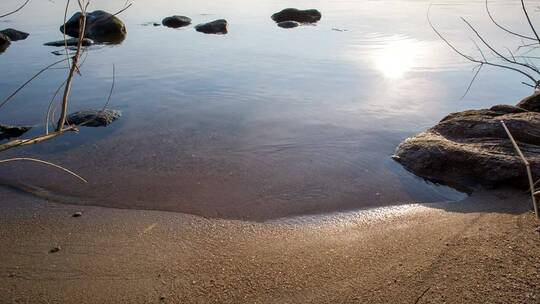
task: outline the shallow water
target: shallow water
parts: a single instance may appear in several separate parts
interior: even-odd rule
[[[390,158],[400,141],[432,125],[450,112],[505,103],[513,104],[530,92],[519,75],[492,69],[484,69],[468,96],[461,99],[471,77],[473,66],[451,52],[434,34],[427,23],[426,14],[430,1],[277,1],[263,0],[195,1],[135,0],[133,6],[119,16],[127,25],[128,35],[122,45],[91,48],[75,86],[70,105],[71,110],[102,108],[112,81],[112,65],[116,67],[116,84],[111,107],[123,111],[123,118],[106,128],[83,128],[79,134],[70,134],[45,143],[4,153],[3,158],[18,156],[35,157],[60,164],[85,177],[90,183],[83,184],[53,169],[34,164],[18,163],[5,164],[0,167],[1,183],[24,183],[43,190],[51,198],[69,203],[185,212],[204,216],[260,220],[284,216],[420,202],[430,202],[461,199],[464,195],[447,187],[433,185],[408,173]],[[42,67],[58,59],[43,43],[62,38],[58,29],[63,16],[63,1],[33,1],[23,11],[0,22],[0,28],[11,27],[32,33],[28,40],[16,42],[0,57],[0,94],[5,97]],[[430,12],[436,25],[464,50],[475,52],[459,16],[468,18],[497,45],[515,45],[517,41],[491,25],[485,13],[483,1],[447,1],[434,4]],[[0,122],[12,124],[43,124],[47,106],[56,88],[66,76],[66,69],[49,70],[0,111]],[[178,30],[142,25],[175,14],[190,16],[195,24],[225,17],[230,23],[229,35],[204,35],[190,27]],[[324,16],[319,24],[289,30],[278,28],[269,16],[285,7],[318,8]],[[521,13],[516,1],[499,1],[491,6],[495,16],[514,29],[528,34],[528,29],[520,23]],[[90,8],[117,12],[125,1],[94,0]],[[2,0],[0,12],[15,7],[19,1]],[[31,135],[43,131],[37,127]]]

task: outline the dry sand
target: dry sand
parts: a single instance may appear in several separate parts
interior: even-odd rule
[[[460,203],[403,206],[317,216],[293,218],[261,223],[209,219],[177,213],[59,205],[20,194],[15,201],[10,190],[0,189],[0,303],[540,303],[540,235],[526,195],[501,191],[478,193]],[[61,249],[54,253],[48,252],[57,245]],[[77,211],[83,212],[81,217],[71,217]]]

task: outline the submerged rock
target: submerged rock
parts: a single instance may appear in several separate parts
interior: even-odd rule
[[[322,17],[321,13],[315,9],[301,10],[294,8],[288,8],[272,15],[271,19],[278,23],[286,21],[295,21],[301,23],[315,23],[319,21]]]
[[[21,136],[30,130],[33,127],[27,126],[16,126],[6,125],[0,124],[0,140],[14,138],[20,137]]]
[[[198,32],[200,32],[208,34],[227,34],[228,32],[228,23],[227,21],[223,19],[219,19],[211,22],[197,25],[195,28]]]
[[[69,46],[78,46],[79,40],[79,38],[69,38],[65,40],[66,41],[62,40],[54,41],[43,44],[46,46],[62,47],[66,45]],[[87,38],[83,38],[82,46],[90,46],[96,43],[92,40]]]
[[[119,43],[123,41],[127,33],[124,23],[117,17],[105,11],[98,10],[90,13],[87,13],[85,31],[85,37],[86,37],[98,42]],[[65,29],[66,34],[72,37],[79,38],[79,29],[81,13],[77,12],[66,22]],[[62,33],[64,32],[64,24],[59,28]]]
[[[4,34],[6,36],[12,41],[17,41],[26,39],[29,35],[30,34],[20,31],[10,28],[0,31],[0,33]]]
[[[10,45],[11,44],[11,40],[5,35],[1,33],[0,34],[0,53],[4,52]]]
[[[103,110],[86,110],[77,112],[70,114],[67,118],[67,123],[76,125],[80,126],[93,127],[103,127],[107,126],[116,120],[121,117],[122,113],[120,111],[108,109]]]
[[[295,21],[284,21],[282,22],[277,23],[278,26],[284,28],[294,28],[299,26],[301,24]]]
[[[504,185],[522,186],[528,184],[527,176],[524,165],[516,153],[501,123],[504,121],[530,163],[534,176],[540,176],[540,113],[529,111],[519,107],[504,105],[498,105],[489,109],[471,110],[450,114],[433,127],[414,137],[407,139],[399,145],[393,158],[409,170],[417,175],[433,181],[453,186],[459,189],[468,189],[475,185],[495,186]]]
[[[192,21],[189,17],[183,16],[174,15],[174,16],[167,17],[162,20],[162,24],[165,26],[172,28],[177,28],[184,27],[190,25]]]

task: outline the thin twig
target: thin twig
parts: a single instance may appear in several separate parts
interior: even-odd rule
[[[540,216],[536,199],[536,193],[533,179],[529,161],[527,160],[513,137],[511,133],[504,122],[504,121],[500,120],[501,123],[508,136],[512,143],[514,148],[525,165],[527,172],[528,179],[530,188],[531,197],[534,209],[535,214],[538,220],[540,220]]]
[[[521,0],[522,8],[523,10],[529,25],[536,38],[536,39],[540,44],[540,38],[530,18],[524,2],[524,0]]]
[[[489,9],[488,2],[488,0],[486,0],[485,3],[485,7],[488,15],[492,22],[498,27],[504,31],[513,35],[520,37],[524,39],[532,40],[536,40],[535,38],[529,37],[512,31],[504,27],[497,22],[492,15]],[[534,44],[538,44],[538,41],[537,43]]]
[[[18,93],[27,85],[39,76],[39,75],[48,70],[54,66],[65,61],[66,61],[66,59],[62,59],[47,66],[39,71],[27,81],[17,89],[0,103],[0,108],[6,104],[8,102]]]
[[[63,167],[50,162],[32,158],[10,158],[12,159],[8,159],[0,160],[0,163],[4,163],[18,161],[28,161],[35,162],[43,164],[54,167],[63,171],[75,177],[85,183],[88,183],[88,181],[79,175],[70,170]]]

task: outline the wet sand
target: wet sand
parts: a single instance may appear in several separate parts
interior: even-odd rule
[[[0,189],[0,243],[0,303],[445,303],[540,303],[540,235],[526,195],[506,192],[477,193],[461,203],[401,206],[316,216],[289,218],[260,223],[211,219],[171,212],[126,210],[49,203],[33,197],[20,195],[14,200],[11,191]],[[48,253],[54,246],[60,246],[60,252]],[[82,216],[75,219],[71,214],[81,210]]]

